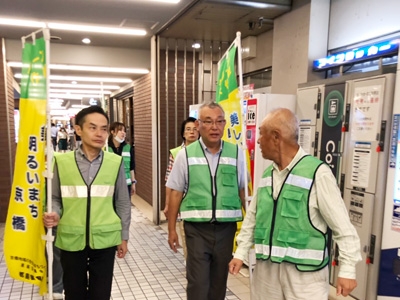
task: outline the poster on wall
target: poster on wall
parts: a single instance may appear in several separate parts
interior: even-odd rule
[[[371,142],[376,140],[376,133],[379,132],[379,116],[381,115],[382,99],[382,89],[381,85],[370,85],[372,86],[360,87],[356,87],[354,91],[354,96],[352,106],[352,113],[353,117],[351,123],[351,137],[353,141],[369,141]]]

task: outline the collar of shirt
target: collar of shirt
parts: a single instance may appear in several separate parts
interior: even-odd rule
[[[211,151],[209,151],[207,147],[204,143],[201,137],[200,137],[199,141],[203,149],[209,153],[211,153]],[[216,154],[220,153],[222,150],[223,142],[224,141],[220,140],[220,148],[218,152]]]
[[[86,155],[82,150],[82,146],[80,146],[76,151],[77,156],[88,161],[89,161]],[[96,156],[96,160],[98,159],[102,159],[103,155],[103,151],[101,149],[97,157]]]
[[[276,163],[274,161],[272,165],[274,170],[278,172],[290,172],[290,171],[301,158],[307,154],[304,149],[300,146],[295,156],[285,169],[281,170],[280,171]]]

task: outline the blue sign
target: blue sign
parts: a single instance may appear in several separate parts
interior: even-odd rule
[[[400,39],[393,40],[387,41],[371,45],[361,47],[336,53],[327,57],[314,60],[313,65],[313,70],[315,71],[324,70],[342,65],[351,63],[364,61],[376,58],[387,56],[393,54],[397,54],[399,46]]]

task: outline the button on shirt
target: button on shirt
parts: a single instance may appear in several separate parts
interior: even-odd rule
[[[333,238],[337,243],[340,249],[339,254],[340,268],[338,276],[345,278],[355,279],[356,273],[355,266],[357,262],[361,260],[360,247],[360,240],[354,227],[351,223],[339,189],[331,170],[326,164],[322,164],[318,169],[316,173],[314,184],[311,189],[310,195],[309,208],[311,223],[318,229],[323,232],[327,232],[327,226],[330,227],[333,233]],[[243,260],[247,258],[248,252],[254,243],[254,237],[255,219],[257,204],[257,195],[255,195],[252,200],[246,214],[240,233],[237,238],[238,247],[233,257]],[[273,162],[273,199],[277,198],[287,176],[290,171],[302,157],[308,154],[300,147],[297,153],[289,165],[284,169],[280,171],[277,165]]]
[[[114,197],[115,201],[115,210],[121,220],[122,228],[122,240],[128,240],[129,236],[129,229],[131,218],[131,206],[128,191],[126,188],[126,182],[123,164],[121,164],[116,184]],[[75,151],[75,158],[82,177],[87,185],[90,185],[93,181],[101,165],[103,158],[103,151],[100,151],[99,156],[92,161],[88,160],[82,150],[80,148]],[[62,205],[60,183],[57,165],[56,163],[54,166],[54,174],[52,182],[52,209],[60,215]]]

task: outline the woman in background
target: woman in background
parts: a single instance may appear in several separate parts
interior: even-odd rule
[[[110,125],[110,135],[108,141],[108,151],[116,154],[122,156],[125,172],[127,185],[130,197],[132,192],[134,195],[136,191],[136,185],[137,181],[135,178],[135,164],[134,149],[125,141],[126,135],[126,128],[124,124],[120,122],[115,122]]]
[[[63,126],[58,132],[57,134],[58,142],[58,146],[59,152],[61,152],[65,153],[68,147],[68,134]]]
[[[170,150],[169,161],[166,173],[165,180],[167,182],[170,172],[172,169],[176,156],[180,150],[186,147],[199,139],[199,134],[196,127],[195,123],[196,119],[191,116],[182,122],[181,129],[181,135],[184,142],[179,146]],[[179,225],[181,236],[182,245],[185,259],[187,254],[186,251],[186,241],[183,227],[183,223],[182,221],[178,223]],[[168,218],[168,210],[169,200],[171,193],[171,189],[166,186],[166,200],[165,204],[164,213],[167,220]]]

